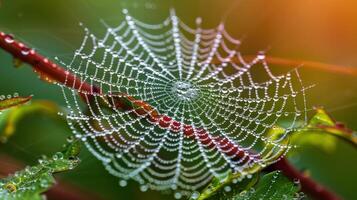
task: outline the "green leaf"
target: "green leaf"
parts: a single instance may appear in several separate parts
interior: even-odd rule
[[[2,111],[9,108],[18,106],[26,103],[31,100],[32,97],[30,96],[28,97],[15,97],[9,98],[2,100],[0,100],[0,111]]]
[[[267,174],[263,176],[257,185],[234,196],[233,200],[271,200],[280,200],[287,199],[285,200],[295,199],[302,194],[298,194],[299,188],[299,184],[291,182],[289,179],[282,175],[280,171],[276,171]]]
[[[0,115],[0,142],[5,142],[9,139],[8,138],[12,136],[16,129],[16,124],[23,118],[32,113],[39,112],[44,113],[47,115],[57,118],[60,116],[57,114],[60,110],[60,109],[57,105],[51,102],[47,101],[34,101],[30,104],[16,107],[3,111],[2,115]]]
[[[191,199],[205,200],[206,199],[217,199],[217,196],[227,195],[227,188],[230,187],[231,188],[230,192],[232,193],[244,190],[256,182],[259,172],[266,166],[280,157],[286,152],[289,147],[289,137],[284,137],[285,132],[284,128],[278,126],[274,126],[267,132],[265,136],[267,140],[263,145],[268,150],[264,151],[268,153],[261,155],[262,162],[252,163],[249,167],[245,168],[242,172],[233,173],[229,173],[223,177],[218,177],[214,178],[208,186],[204,188],[198,196],[195,192]],[[275,145],[271,144],[275,141],[279,141],[280,149],[274,148]]]
[[[315,127],[319,125],[321,125],[334,126],[335,124],[334,120],[321,108],[316,108],[316,112],[314,116],[310,119],[308,126],[309,127]]]
[[[250,188],[254,185],[255,185],[259,178],[259,173],[254,173],[254,174],[246,176],[244,179],[243,176],[238,177],[238,174],[232,175],[234,174],[230,174],[226,179],[221,182],[220,183],[219,179],[215,178],[210,185],[203,190],[202,194],[198,195],[195,193],[191,196],[191,200],[200,199],[198,200],[206,199],[211,200],[224,199],[228,199],[232,197],[233,195]]]
[[[281,152],[274,152],[274,145],[269,141],[279,141],[279,139],[284,138],[278,144],[288,147],[290,141],[291,144],[299,145],[308,143],[311,144],[318,145],[327,151],[333,150],[336,144],[335,138],[331,136],[336,136],[356,146],[357,142],[355,133],[340,123],[336,122],[322,109],[317,109],[316,114],[312,117],[307,126],[291,134],[292,137],[284,137],[285,133],[284,129],[278,126],[275,126],[270,129],[265,136],[267,140],[267,142],[263,144],[269,153],[262,155],[262,159],[269,158],[267,164],[285,153],[286,149],[282,148]],[[233,174],[231,173],[223,177],[216,178],[205,188],[203,190],[200,195],[194,194],[194,199],[204,200],[205,199],[217,199],[223,197],[227,200],[227,193],[225,190],[228,186],[232,188],[231,193],[233,192],[242,191],[249,187],[251,184],[256,182],[255,178],[260,171],[265,167],[264,163],[254,163],[251,167],[247,168],[242,172]],[[246,175],[253,176],[252,180],[247,182],[245,179]],[[244,182],[241,181],[237,184],[233,184],[234,180],[241,180],[245,180]],[[289,156],[297,152],[295,151],[290,151]],[[322,135],[328,136],[330,137],[322,137]],[[277,155],[274,157],[269,157],[272,155]]]
[[[312,145],[317,146],[324,150],[324,151],[328,153],[333,152],[336,147],[337,143],[336,139],[339,138],[357,148],[357,136],[355,132],[347,128],[344,124],[337,122],[331,117],[321,108],[317,108],[316,113],[311,119],[306,127],[294,133],[291,138],[291,143],[299,146],[309,144],[307,145]]]
[[[27,167],[23,170],[15,173],[15,174],[0,180],[0,196],[5,199],[10,200],[40,200],[45,199],[41,194],[46,191],[55,184],[55,180],[52,174],[56,173],[71,170],[79,164],[79,158],[77,157],[79,153],[80,145],[79,141],[74,140],[70,139],[64,151],[55,153],[54,155],[49,158],[45,157],[41,158],[38,164],[31,167]]]

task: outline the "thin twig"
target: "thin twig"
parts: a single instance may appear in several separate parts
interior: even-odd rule
[[[323,71],[325,71],[333,73],[337,73],[346,75],[357,76],[357,67],[344,66],[340,65],[327,64],[325,63],[313,61],[299,60],[285,59],[287,58],[274,57],[266,56],[266,60],[268,63],[283,66],[287,66],[294,67],[301,66],[307,68],[315,69]]]
[[[269,56],[265,56],[265,61],[270,64],[275,65],[287,67],[296,67],[300,66],[303,68],[315,69],[332,73],[345,74],[343,75],[357,76],[357,67],[354,67],[338,65],[328,64],[320,62],[303,60],[297,60],[285,58],[275,57]],[[254,59],[256,59],[256,55],[245,55],[241,57],[248,62]],[[221,61],[217,59],[213,59],[212,63],[217,64],[221,63]],[[233,57],[231,61],[234,62],[239,63],[239,62],[236,57]]]

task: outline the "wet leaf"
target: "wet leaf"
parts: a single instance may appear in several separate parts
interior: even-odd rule
[[[15,173],[15,174],[0,180],[0,195],[2,199],[13,200],[41,200],[46,198],[41,194],[46,191],[55,184],[55,180],[52,174],[56,173],[71,170],[79,164],[79,160],[78,155],[80,147],[80,142],[73,140],[68,143],[64,151],[55,153],[55,154],[48,158],[44,157],[40,159],[38,164],[31,167],[27,167],[23,170]]]
[[[247,177],[243,178],[243,176],[239,176],[231,174],[223,181],[225,182],[221,182],[217,179],[214,179],[210,185],[203,190],[199,197],[193,196],[197,194],[195,194],[191,196],[191,200],[200,199],[200,200],[205,199],[211,200],[224,199],[228,199],[234,196],[234,194],[240,193],[240,192],[248,189],[255,185],[259,178],[259,173],[255,173]]]
[[[257,181],[260,171],[271,162],[272,162],[282,156],[288,150],[289,146],[289,137],[284,137],[285,131],[282,127],[274,126],[268,131],[266,135],[267,141],[264,145],[267,153],[263,154],[261,158],[262,162],[255,162],[241,172],[234,173],[230,173],[224,177],[214,178],[210,184],[202,190],[199,196],[191,199],[196,199],[200,200],[209,199],[217,199],[217,196],[225,196],[224,199],[228,199],[229,194],[237,193],[237,191],[241,191],[245,190],[255,184]],[[279,145],[281,145],[281,149],[274,148],[275,145],[271,143],[275,141],[279,141]],[[230,188],[229,192],[226,188]]]
[[[266,174],[260,180],[257,185],[247,190],[245,190],[234,196],[233,200],[271,200],[285,200],[298,199],[305,195],[298,193],[299,189],[299,184],[291,182],[290,180],[277,171]]]
[[[319,125],[323,125],[332,126],[335,124],[334,120],[321,108],[316,108],[316,112],[314,116],[310,119],[310,121],[308,125],[308,127],[314,127]]]
[[[0,100],[0,111],[4,111],[3,110],[18,106],[26,103],[30,101],[32,97],[30,96],[28,97],[15,97],[9,98],[2,100]]]
[[[326,152],[333,152],[337,144],[337,138],[341,139],[346,142],[357,148],[357,137],[356,132],[352,131],[353,130],[347,128],[344,124],[337,122],[331,117],[321,108],[316,108],[316,114],[312,117],[310,121],[306,127],[296,132],[291,138],[292,144],[299,145],[303,145],[308,144],[318,146]]]

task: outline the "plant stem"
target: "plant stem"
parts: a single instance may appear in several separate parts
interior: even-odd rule
[[[25,63],[29,64],[35,71],[49,79],[49,80],[58,82],[64,84],[69,87],[76,89],[82,92],[90,93],[97,92],[98,88],[92,86],[87,83],[82,81],[74,75],[69,72],[43,56],[39,54],[34,50],[28,47],[22,43],[15,40],[11,35],[0,32],[0,47],[12,55],[14,59],[18,59]]]
[[[43,73],[51,79],[77,90],[81,93],[91,94],[96,93],[101,93],[101,89],[82,81],[77,77],[48,59],[27,47],[23,44],[14,40],[12,36],[4,33],[0,31],[0,47],[14,56],[14,58],[18,59],[30,65],[40,73]],[[291,178],[295,178],[300,179],[303,191],[318,199],[335,200],[340,199],[324,188],[309,177],[303,175],[295,169],[284,158],[273,165],[275,167]],[[168,128],[174,132],[178,131],[177,127],[180,127],[180,122],[174,121],[170,117],[162,115],[153,116],[149,113],[150,120],[157,122],[158,125],[164,128]],[[202,138],[202,142],[209,143],[210,141],[207,141],[207,137],[208,132],[202,129],[194,131],[191,126],[187,125],[182,125],[184,128],[183,133],[192,138],[193,132],[197,132],[199,136],[198,139]],[[344,69],[340,70],[336,68],[332,70],[328,68],[329,65],[314,63],[316,62],[306,62],[316,68],[342,73],[345,73],[353,75],[357,75],[357,70]],[[268,58],[267,60],[273,63],[283,65],[297,65],[301,62],[286,59],[274,58]],[[212,141],[216,146],[216,148],[229,147],[233,144],[223,138],[218,138],[217,141]],[[140,107],[147,105],[147,104],[128,96],[126,99]],[[238,157],[242,152],[235,150],[228,152],[229,154],[236,153]]]
[[[354,76],[357,76],[357,67],[353,67],[337,65],[329,64],[313,61],[300,60],[296,60],[284,58],[277,57],[265,56],[265,59],[267,63],[275,65],[291,67],[296,67],[301,66],[307,68],[315,69],[323,71],[331,72],[332,73],[336,73]],[[256,56],[251,55],[243,56],[243,58],[247,60],[251,60],[255,58]]]
[[[270,168],[282,171],[283,174],[292,180],[299,180],[301,185],[301,190],[316,199],[323,200],[340,200],[340,198],[336,195],[323,186],[316,182],[307,175],[299,171],[290,164],[286,158],[282,158],[277,162],[271,165]]]
[[[275,65],[289,67],[296,67],[300,66],[306,68],[314,69],[328,72],[332,73],[336,73],[353,76],[357,76],[357,67],[353,67],[338,65],[328,64],[320,62],[303,60],[297,60],[284,58],[268,56],[265,56],[265,58],[264,62]],[[257,55],[245,55],[241,57],[245,60],[245,61],[249,63],[252,60],[256,59]],[[213,59],[212,62],[214,64],[219,64],[222,62],[221,61],[217,59]],[[236,58],[238,57],[233,57],[231,62],[240,63],[240,61]]]

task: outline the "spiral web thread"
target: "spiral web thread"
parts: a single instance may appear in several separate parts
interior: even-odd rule
[[[268,66],[263,52],[259,53],[254,59],[247,62],[237,50],[241,42],[228,35],[222,23],[212,29],[201,29],[201,18],[196,19],[196,28],[191,28],[180,20],[172,9],[169,18],[157,24],[148,24],[130,16],[127,10],[122,10],[126,18],[118,26],[112,27],[104,23],[107,29],[104,37],[98,38],[86,28],[83,43],[75,53],[71,62],[67,63],[59,60],[70,71],[82,80],[101,88],[101,94],[97,93],[80,97],[75,89],[60,85],[69,111],[67,116],[68,122],[76,137],[81,138],[92,153],[100,160],[111,174],[120,178],[119,185],[126,186],[128,178],[138,181],[143,192],[148,189],[163,190],[176,190],[175,197],[180,198],[202,188],[214,177],[226,176],[230,172],[245,174],[247,169],[255,165],[265,166],[273,162],[290,147],[280,143],[301,122],[306,122],[305,88],[296,69],[281,75],[274,75]],[[269,138],[266,133],[280,121],[285,121],[285,132],[280,138]],[[139,113],[137,108],[130,107],[124,109],[113,106],[118,99],[135,102],[148,110],[144,113]],[[81,98],[87,99],[87,105],[81,105]],[[139,104],[143,101],[150,104]]]

